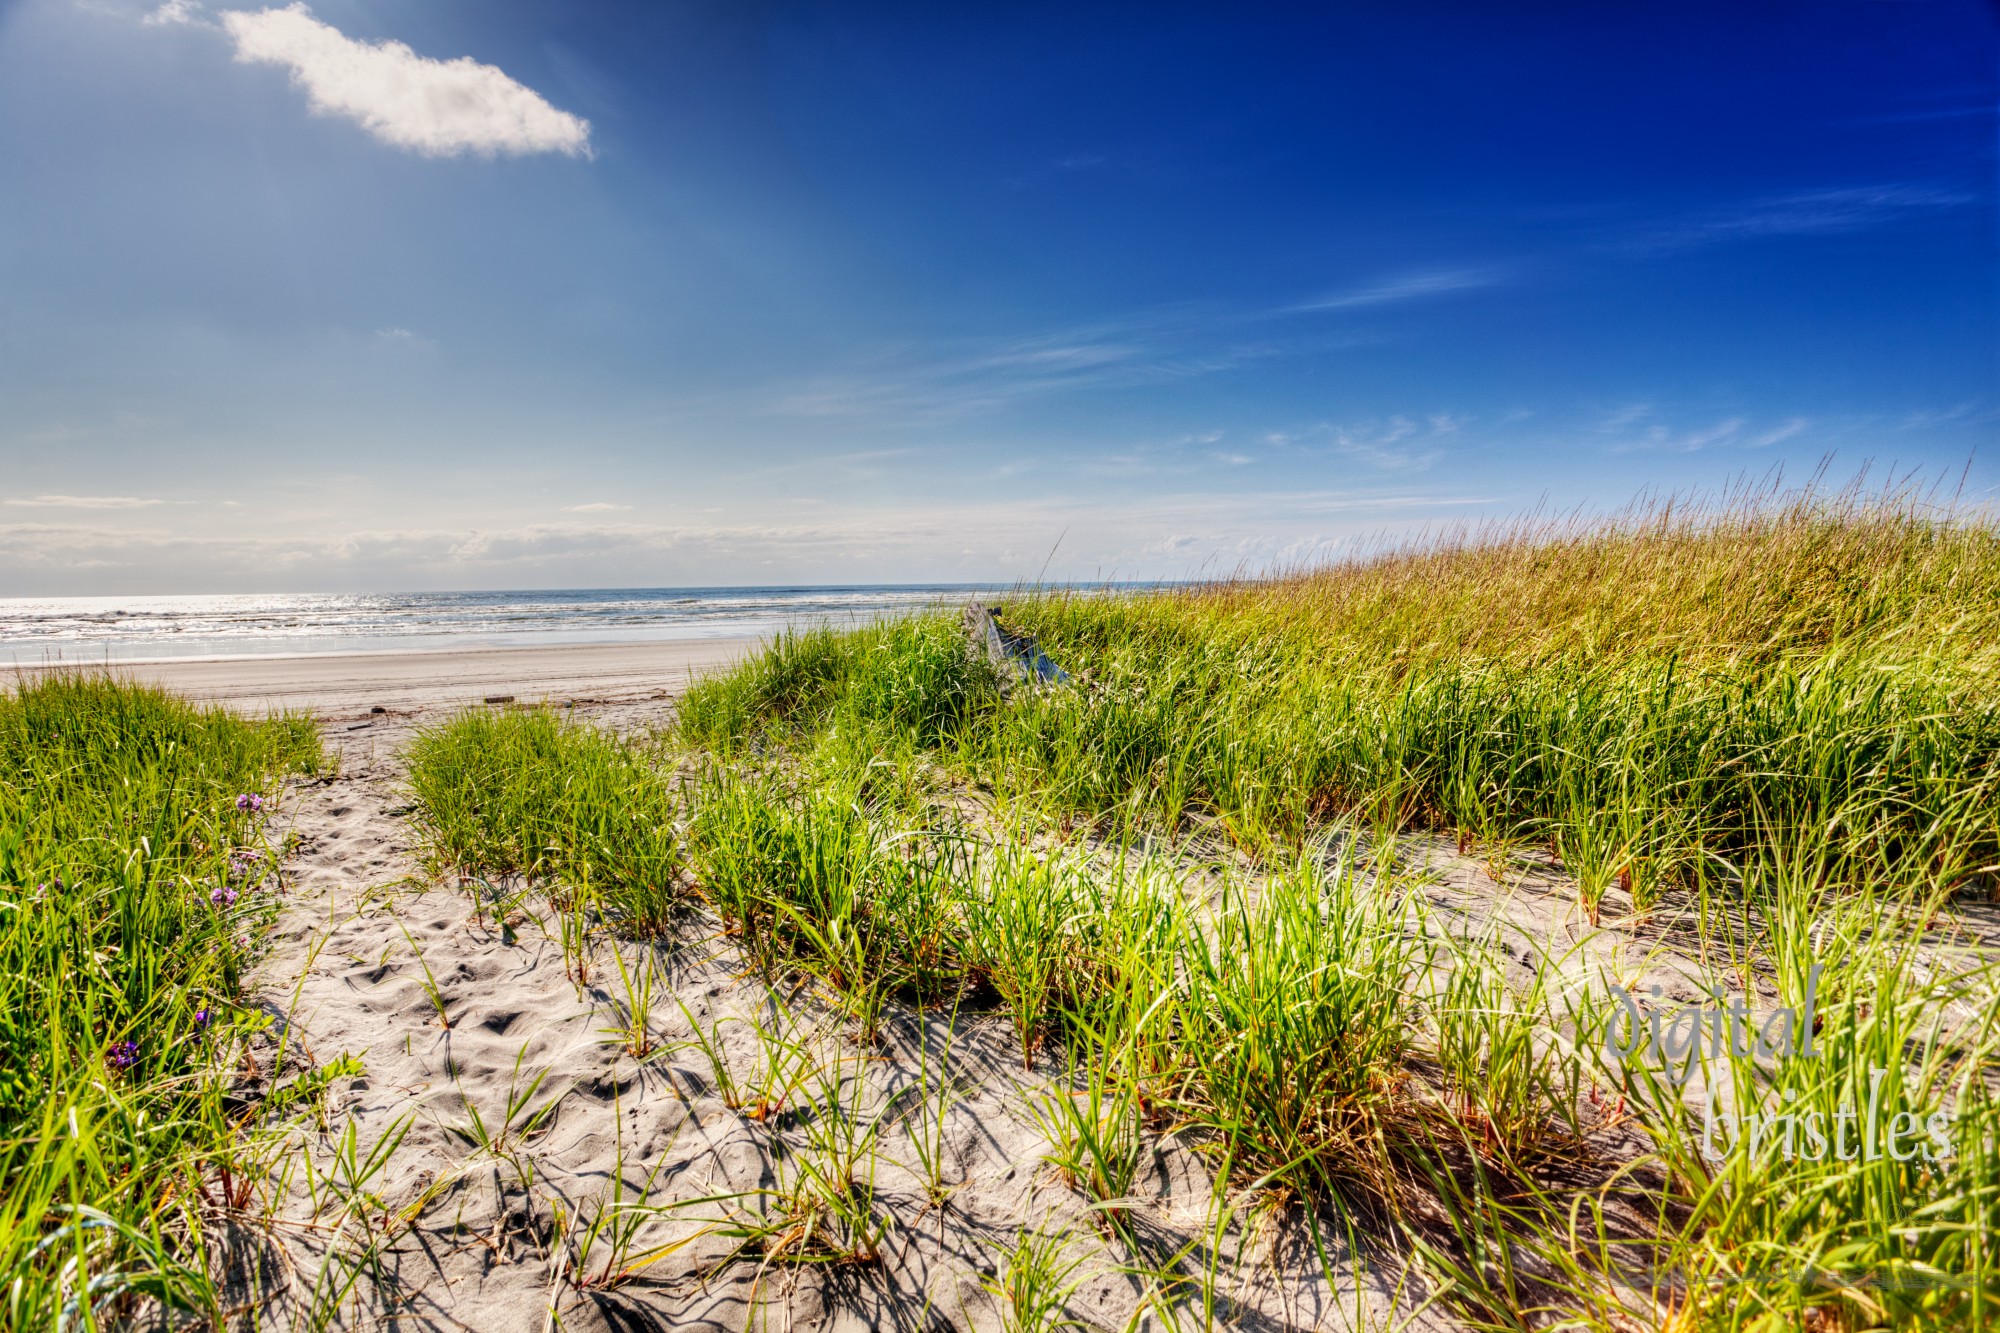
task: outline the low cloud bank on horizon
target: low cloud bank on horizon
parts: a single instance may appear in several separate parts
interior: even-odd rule
[[[87,496],[52,494],[45,494],[32,497],[7,499],[4,504],[15,507],[89,509],[108,510],[148,508],[168,503],[163,499],[122,496]]]
[[[314,113],[351,120],[382,142],[427,156],[560,154],[585,157],[592,155],[589,121],[558,108],[498,68],[464,56],[444,61],[420,55],[405,43],[389,39],[375,45],[355,39],[315,17],[306,4],[295,2],[283,8],[225,11],[218,16],[221,29],[233,40],[237,61],[287,68]],[[199,6],[188,0],[170,0],[147,16],[149,25],[200,25]]]
[[[207,525],[127,527],[59,522],[0,524],[0,583],[30,596],[162,592],[353,591],[371,586],[502,587],[694,586],[738,582],[808,581],[839,583],[1185,577],[1287,568],[1327,559],[1380,535],[1412,532],[1491,505],[1494,496],[1308,493],[1165,497],[1113,509],[1069,501],[972,503],[695,525],[580,520],[444,527],[389,527],[311,532],[240,529],[219,533]]]

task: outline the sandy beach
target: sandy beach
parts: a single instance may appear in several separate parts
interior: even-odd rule
[[[306,710],[327,721],[380,708],[411,715],[481,704],[489,697],[510,695],[521,702],[616,703],[668,697],[684,688],[692,673],[739,660],[761,641],[750,636],[616,644],[173,660],[111,664],[117,674],[252,715],[285,710]],[[17,668],[22,677],[82,664]]]

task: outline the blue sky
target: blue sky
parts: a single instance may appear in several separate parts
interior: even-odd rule
[[[1991,7],[1939,0],[1741,5],[1005,5],[319,0],[308,9],[179,0],[0,0],[0,594],[118,593],[1187,576],[1327,556],[1357,540],[1535,508],[1615,508],[1643,489],[1715,488],[1743,475],[1898,467],[1958,478],[1983,503],[2000,487],[1995,158],[2000,46]]]

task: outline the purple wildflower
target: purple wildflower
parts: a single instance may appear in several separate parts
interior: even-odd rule
[[[260,811],[263,805],[263,797],[259,794],[251,793],[239,794],[236,800],[236,805],[239,812],[252,813]]]
[[[139,1050],[137,1043],[129,1040],[112,1045],[106,1055],[107,1062],[114,1070],[121,1071],[129,1070],[138,1060]]]
[[[213,1018],[212,1010],[203,1007],[194,1014],[194,1024],[198,1030],[206,1030]]]
[[[211,902],[219,908],[225,908],[234,904],[240,895],[233,889],[224,886],[214,889],[210,895]]]

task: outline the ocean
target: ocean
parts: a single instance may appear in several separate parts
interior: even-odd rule
[[[429,593],[0,598],[0,666],[369,652],[627,642],[768,634],[786,626],[855,625],[944,603],[959,603],[983,591],[976,585],[900,585],[892,586],[608,589]]]

